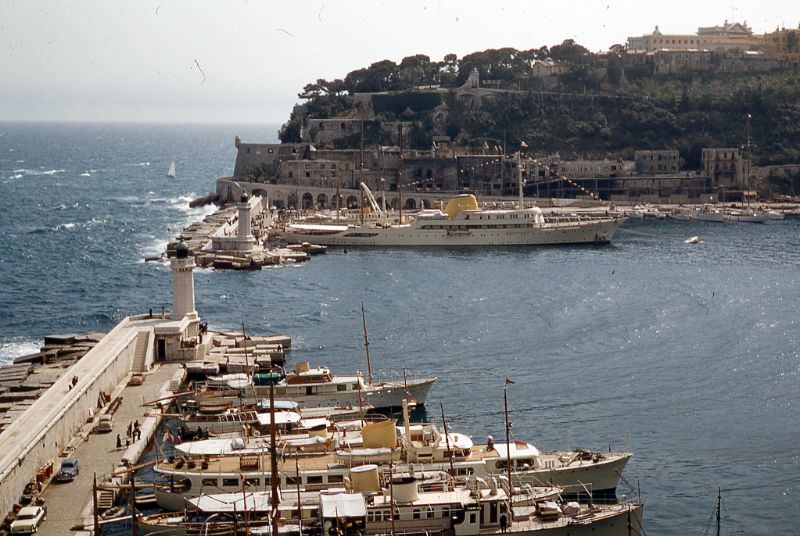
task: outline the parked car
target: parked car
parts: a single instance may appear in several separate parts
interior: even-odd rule
[[[105,414],[100,416],[98,424],[95,431],[102,433],[108,433],[112,432],[113,428],[112,417],[110,414]]]
[[[21,509],[16,515],[15,519],[10,526],[10,533],[13,535],[32,534],[38,531],[40,524],[46,519],[47,511],[46,506],[28,506]]]
[[[132,374],[132,375],[129,380],[128,385],[131,386],[139,386],[143,384],[144,382],[144,375],[140,374]]]
[[[58,482],[70,482],[78,475],[80,470],[79,461],[75,458],[65,458],[61,463],[60,469],[54,478]]]

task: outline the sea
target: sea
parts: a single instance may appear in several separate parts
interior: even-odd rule
[[[628,221],[609,246],[460,249],[334,249],[303,264],[246,272],[199,270],[195,273],[197,310],[212,327],[240,329],[243,322],[249,333],[285,333],[294,337],[290,363],[305,360],[342,372],[365,369],[360,312],[364,305],[375,374],[391,377],[437,375],[425,416],[438,421],[443,407],[450,429],[471,434],[476,441],[504,437],[503,390],[507,389],[513,438],[530,441],[541,449],[624,449],[634,452],[618,495],[645,502],[645,531],[662,535],[704,534],[713,529],[715,504],[720,490],[722,534],[795,534],[800,491],[800,325],[800,219],[766,225],[663,221]],[[278,125],[213,125],[0,123],[0,363],[37,349],[47,333],[108,331],[125,315],[170,308],[170,270],[165,264],[144,262],[146,256],[158,255],[180,229],[213,209],[189,209],[189,200],[214,190],[216,177],[231,175],[235,156],[234,135],[248,142],[275,142]],[[177,178],[165,177],[170,161],[177,163]],[[703,243],[687,244],[684,239],[697,235]]]

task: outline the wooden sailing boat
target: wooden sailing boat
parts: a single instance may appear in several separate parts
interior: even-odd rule
[[[171,178],[175,178],[176,176],[176,164],[174,160],[170,163],[168,170],[166,174],[167,177]]]

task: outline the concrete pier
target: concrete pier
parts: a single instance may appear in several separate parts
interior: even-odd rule
[[[76,534],[77,527],[83,527],[87,534],[91,534],[93,522],[92,485],[93,473],[97,474],[99,484],[105,476],[124,469],[120,462],[124,459],[134,464],[140,458],[158,426],[159,418],[155,416],[144,416],[148,409],[142,406],[143,402],[154,400],[167,395],[175,375],[183,370],[182,364],[173,363],[162,365],[145,376],[145,382],[139,386],[127,386],[127,377],[117,388],[121,401],[113,416],[113,431],[109,433],[92,433],[89,425],[78,434],[79,440],[70,456],[79,459],[81,472],[73,482],[61,484],[50,484],[43,494],[48,508],[48,518],[41,527],[42,534],[51,535],[65,535]],[[142,434],[141,439],[132,443],[129,447],[116,448],[116,438],[118,434],[125,444],[127,425],[135,421],[139,421]]]

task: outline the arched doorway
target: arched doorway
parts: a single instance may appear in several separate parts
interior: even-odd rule
[[[297,199],[297,195],[294,193],[290,193],[287,198],[287,207],[292,210],[297,209],[298,205]]]
[[[347,197],[346,203],[346,207],[349,209],[355,209],[359,206],[357,197],[352,195]]]
[[[286,207],[286,203],[284,199],[284,193],[280,191],[273,191],[269,197],[270,205],[276,207],[274,208],[282,209]]]
[[[319,208],[324,209],[328,208],[328,196],[324,193],[320,193],[317,197],[317,205]]]
[[[423,199],[421,202],[421,207],[424,209],[430,209],[431,207],[431,202],[427,199]]]
[[[311,193],[305,192],[302,197],[302,208],[305,210],[314,209],[314,199]]]
[[[417,204],[415,199],[413,198],[407,198],[404,204],[406,210],[413,210],[417,208]]]
[[[393,210],[397,210],[399,207],[399,202],[398,198],[392,198],[389,203],[389,208]]]

